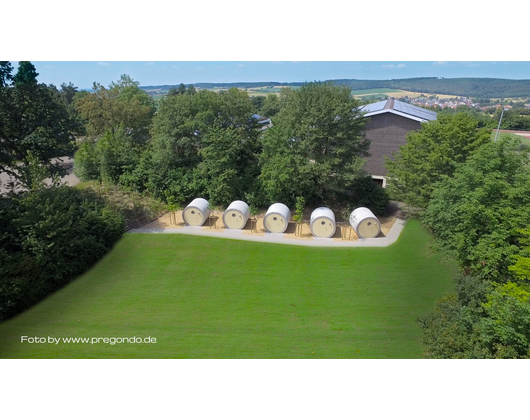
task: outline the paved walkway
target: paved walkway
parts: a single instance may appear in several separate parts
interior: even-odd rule
[[[181,228],[143,228],[131,229],[128,234],[146,233],[169,234],[180,234],[204,236],[231,239],[291,245],[321,247],[385,247],[397,241],[405,224],[405,220],[397,219],[386,237],[369,238],[361,239],[354,241],[339,241],[329,238],[319,238],[313,237],[312,240],[296,239],[287,237],[283,234],[277,233],[266,233],[261,236],[257,235],[247,234],[240,230],[225,229],[221,231],[208,230],[201,227],[188,226]]]

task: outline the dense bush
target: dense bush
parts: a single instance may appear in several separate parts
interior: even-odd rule
[[[55,188],[42,189],[16,197],[0,199],[0,320],[24,310],[86,270],[107,252],[122,235],[124,228],[123,217],[99,203],[87,193],[65,186]]]
[[[360,207],[367,207],[377,216],[382,216],[386,215],[390,199],[386,190],[375,182],[369,174],[368,176],[361,177],[354,182],[352,190],[353,194],[349,201],[351,207],[355,208]]]

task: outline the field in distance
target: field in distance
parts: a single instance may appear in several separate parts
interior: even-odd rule
[[[369,89],[352,91],[352,95],[359,99],[368,99],[372,100],[377,99],[384,99],[389,97],[400,98],[407,96],[412,99],[422,96],[435,96],[441,99],[455,98],[455,95],[432,94],[430,93],[415,92],[385,88],[380,88],[378,89]],[[250,97],[259,96],[263,96],[264,97],[270,94],[274,94],[279,95],[283,88],[298,89],[302,86],[289,86],[275,85],[273,86],[267,86],[247,88],[239,88],[242,90],[246,91]],[[146,92],[150,94],[155,100],[159,100],[167,94],[170,89],[159,88],[155,89],[146,89]],[[228,90],[227,88],[211,88],[210,90],[217,92]],[[200,88],[195,89],[200,90]]]
[[[432,94],[384,88],[378,89],[369,89],[352,91],[352,95],[359,99],[366,99],[389,98],[389,97],[400,98],[404,97],[415,98],[422,96],[434,96]],[[288,86],[268,86],[264,87],[243,89],[251,96],[265,96],[269,94],[279,94],[283,88]],[[435,96],[441,99],[454,98],[456,95],[446,95],[436,94]],[[301,87],[295,86],[290,86],[291,89],[298,89]]]

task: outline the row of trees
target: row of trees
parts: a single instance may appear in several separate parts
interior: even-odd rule
[[[456,292],[439,302],[434,311],[420,320],[424,329],[428,358],[530,358],[530,249],[529,245],[530,207],[530,162],[528,154],[518,141],[506,137],[492,143],[490,130],[478,128],[479,122],[466,113],[440,115],[437,121],[424,124],[422,130],[409,134],[408,141],[392,163],[388,161],[389,189],[394,197],[407,203],[434,235],[437,249],[450,258],[457,260],[461,273],[455,278]]]
[[[84,134],[84,126],[73,106],[74,97],[77,89],[72,85],[62,85],[60,90],[53,86],[38,83],[36,69],[31,63],[22,61],[15,75],[9,62],[0,62],[0,171],[9,174],[14,181],[0,190],[0,321],[26,309],[86,270],[112,247],[123,232],[124,224],[122,216],[112,211],[91,194],[72,188],[59,185],[60,176],[64,171],[57,158],[74,153],[76,136]]]
[[[180,87],[160,100],[157,107],[128,75],[107,89],[94,85],[94,92],[77,98],[76,109],[86,122],[87,132],[75,156],[76,173],[84,180],[106,181],[149,194],[172,203],[183,203],[202,195],[215,205],[225,205],[236,199],[246,200],[252,207],[259,208],[279,200],[293,207],[297,197],[304,197],[308,205],[343,202],[353,204],[356,199],[352,195],[360,183],[366,184],[366,175],[361,172],[369,145],[364,135],[366,121],[359,110],[360,103],[351,97],[350,90],[327,83],[310,83],[297,90],[284,90],[280,96],[271,96],[259,101],[251,99],[246,92],[233,88],[219,93]],[[259,111],[273,116],[273,126],[263,131],[255,115]],[[374,187],[373,198],[379,203],[389,198]]]

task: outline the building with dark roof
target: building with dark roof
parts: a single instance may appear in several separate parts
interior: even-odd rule
[[[380,180],[383,186],[386,186],[386,178],[387,172],[385,166],[385,157],[392,158],[393,154],[399,152],[400,146],[406,144],[406,136],[408,132],[422,128],[420,123],[436,120],[437,116],[435,112],[406,103],[390,99],[366,105],[360,109],[365,112],[364,117],[369,117],[370,120],[367,126],[366,136],[371,142],[369,151],[370,155],[367,159],[364,169],[371,174],[374,179]]]

